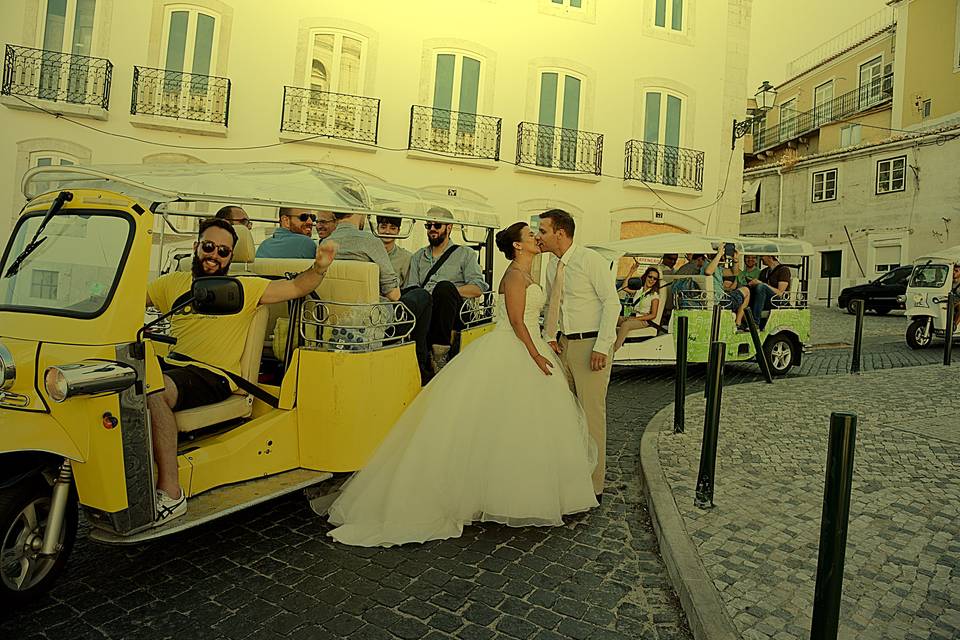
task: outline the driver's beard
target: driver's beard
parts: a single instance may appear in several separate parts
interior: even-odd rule
[[[227,275],[229,268],[229,263],[225,266],[222,267],[213,273],[207,273],[204,271],[200,257],[195,252],[193,259],[191,269],[192,275],[194,279],[202,277]]]
[[[444,232],[443,234],[439,234],[435,237],[428,236],[428,241],[430,245],[434,247],[440,247],[449,236],[449,232]]]

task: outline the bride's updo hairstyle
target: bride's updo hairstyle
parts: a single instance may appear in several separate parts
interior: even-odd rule
[[[522,235],[524,228],[528,227],[528,223],[519,221],[500,231],[495,236],[496,244],[499,250],[504,254],[507,259],[514,260],[516,251],[512,243],[518,243],[522,241]]]

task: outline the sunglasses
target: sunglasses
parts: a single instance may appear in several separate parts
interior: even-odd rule
[[[296,216],[286,216],[289,217],[294,217],[298,219],[302,222],[307,222],[308,220],[312,222],[316,222],[317,216],[314,214],[306,213],[302,213]]]
[[[233,249],[225,245],[218,245],[210,240],[206,240],[200,243],[200,248],[204,253],[211,254],[215,251],[220,257],[225,258],[229,257],[233,253]]]
[[[648,279],[659,280],[658,276],[653,275],[649,275],[645,277]]]
[[[434,222],[428,222],[423,225],[428,230],[433,229],[440,230],[446,223]]]

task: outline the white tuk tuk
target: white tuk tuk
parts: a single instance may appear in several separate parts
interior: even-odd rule
[[[906,342],[913,349],[925,348],[932,343],[933,337],[945,338],[947,330],[947,309],[949,294],[954,285],[952,274],[954,265],[960,264],[960,245],[915,259],[904,300],[907,317],[909,321],[906,333]]]

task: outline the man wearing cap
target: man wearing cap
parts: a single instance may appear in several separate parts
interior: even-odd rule
[[[433,219],[426,223],[428,245],[413,254],[404,288],[421,287],[430,292],[432,299],[432,315],[428,336],[432,369],[435,374],[445,365],[449,357],[454,331],[459,327],[459,312],[465,298],[479,297],[489,288],[483,276],[476,252],[468,247],[454,244],[450,239],[453,217],[449,211],[441,207],[433,207],[426,212]]]

